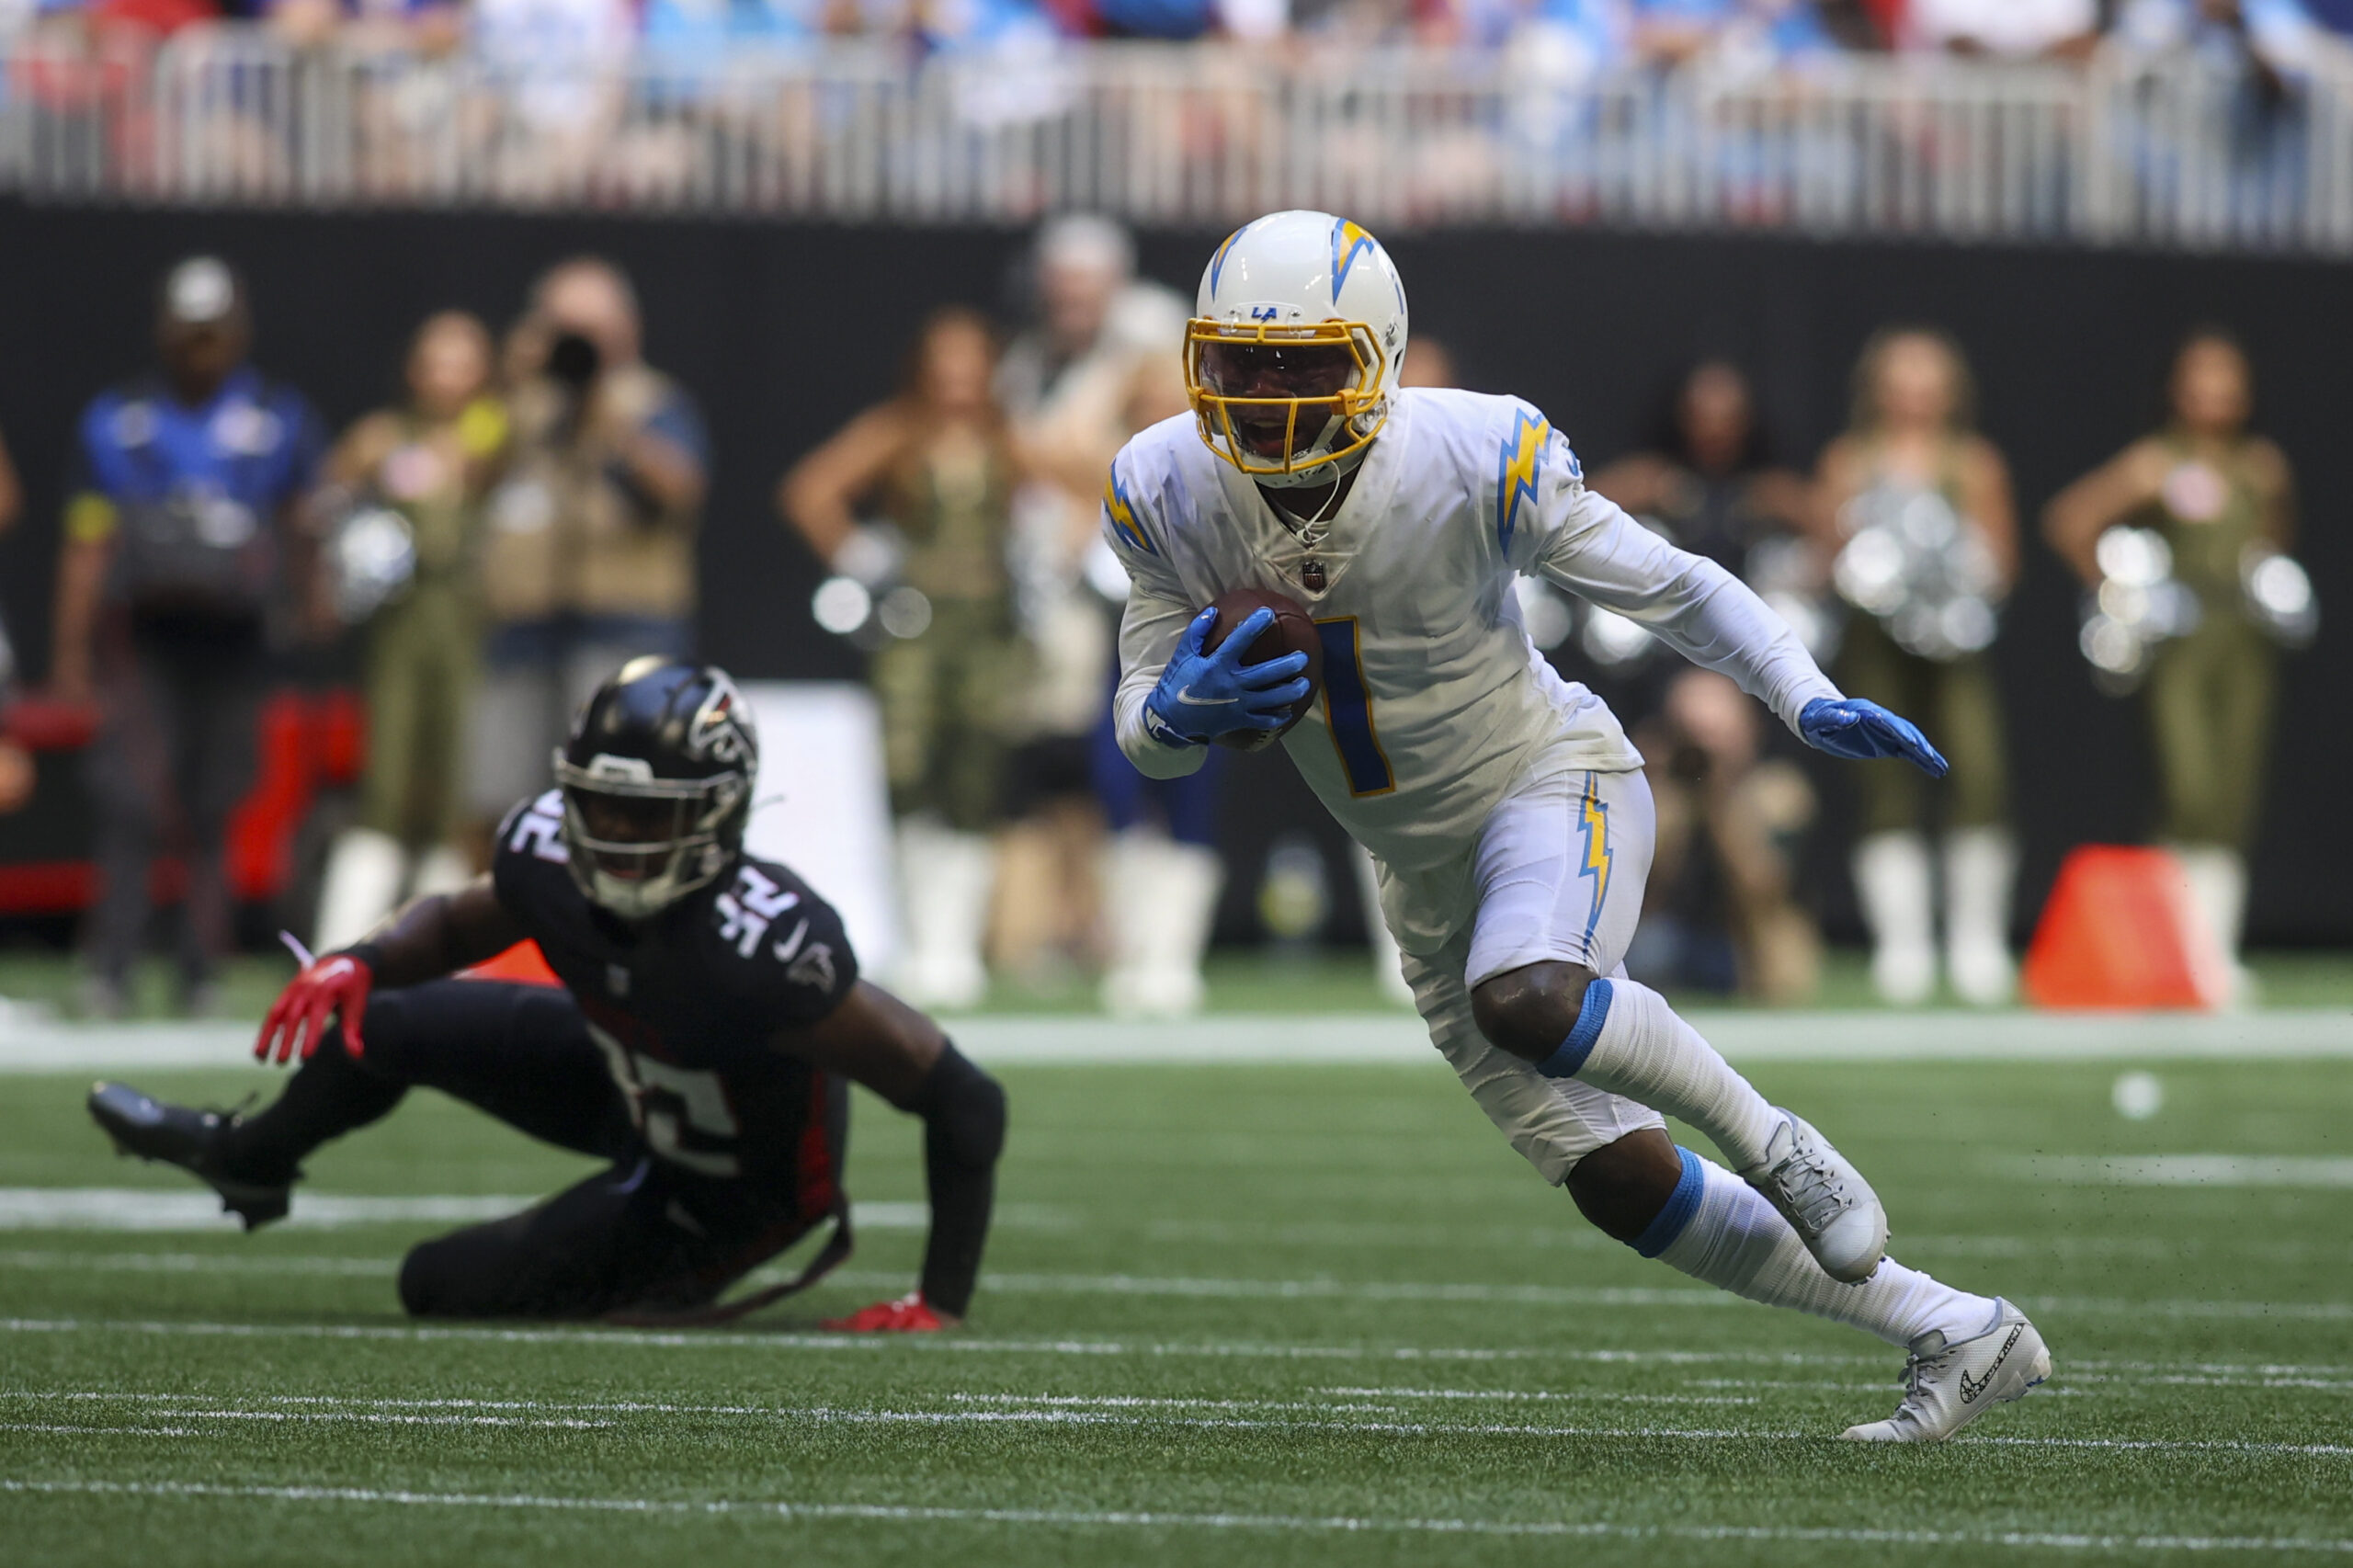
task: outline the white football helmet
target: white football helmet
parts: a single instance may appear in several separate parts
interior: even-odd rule
[[[1218,246],[1202,276],[1185,346],[1186,383],[1202,438],[1211,449],[1264,485],[1291,488],[1329,483],[1356,466],[1385,422],[1407,339],[1407,303],[1396,268],[1380,244],[1356,222],[1324,212],[1294,209],[1245,223]]]

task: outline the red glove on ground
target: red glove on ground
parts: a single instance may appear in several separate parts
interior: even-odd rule
[[[894,1301],[875,1303],[846,1317],[824,1320],[821,1326],[829,1331],[853,1333],[937,1333],[956,1325],[956,1320],[936,1312],[918,1290]]]
[[[366,962],[348,954],[332,954],[305,967],[279,995],[264,1021],[254,1054],[258,1062],[277,1062],[281,1067],[297,1059],[306,1060],[316,1051],[331,1018],[339,1014],[343,1024],[345,1050],[355,1060],[364,1054],[360,1028],[372,982],[372,971]]]

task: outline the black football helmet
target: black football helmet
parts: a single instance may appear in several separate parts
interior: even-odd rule
[[[578,714],[569,740],[554,756],[554,771],[563,800],[563,834],[572,877],[590,902],[623,919],[645,920],[722,875],[741,855],[757,765],[757,735],[748,705],[725,671],[650,655],[632,660],[603,683]]]

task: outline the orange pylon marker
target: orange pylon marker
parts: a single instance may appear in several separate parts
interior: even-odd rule
[[[2176,858],[2161,848],[2088,845],[2075,849],[2063,863],[2025,959],[2021,979],[2025,994],[2037,1006],[2058,1009],[2213,1009],[2222,1005],[2228,989],[2227,965],[2188,900],[2186,881]]]

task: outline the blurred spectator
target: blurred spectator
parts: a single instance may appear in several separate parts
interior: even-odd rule
[[[1615,460],[1593,475],[1590,487],[1627,510],[1656,523],[1680,548],[1708,556],[1739,576],[1747,577],[1751,549],[1768,540],[1791,537],[1804,529],[1813,506],[1809,487],[1802,477],[1769,461],[1747,380],[1737,368],[1722,360],[1706,360],[1693,368],[1679,387],[1658,447]]]
[[[2305,209],[2310,136],[2310,75],[2325,54],[2344,52],[2315,22],[2301,0],[2123,0],[2115,34],[2122,50],[2157,61],[2188,62],[2227,84],[2221,106],[2229,165],[2228,198],[2236,226],[2256,230],[2293,222]],[[2180,128],[2160,113],[2132,126],[2143,182],[2164,190],[2187,176],[2190,161],[2211,158],[2211,152],[2182,145]]]
[[[1180,381],[1173,411],[1166,403],[1166,378],[1176,375],[1186,306],[1170,290],[1135,278],[1133,251],[1126,231],[1105,218],[1074,214],[1046,222],[1032,251],[1032,322],[1008,345],[997,376],[998,394],[1036,479],[1016,496],[1014,551],[1021,620],[1037,659],[1011,764],[1013,824],[1002,840],[995,945],[1001,960],[1041,979],[1094,955],[1105,811],[1092,755],[1113,681],[1114,611],[1096,584],[1125,585],[1125,572],[1096,557],[1102,489],[1110,460],[1139,425],[1184,409]]]
[[[480,569],[487,625],[483,680],[470,753],[472,806],[479,822],[494,822],[517,800],[545,788],[548,758],[576,710],[604,677],[635,654],[688,655],[696,598],[695,543],[706,486],[708,446],[702,421],[688,393],[641,359],[641,313],[629,279],[611,263],[587,256],[561,263],[540,279],[506,359],[527,374],[511,391],[512,448],[506,480],[492,495]]]
[[[457,0],[266,0],[252,12],[266,20],[273,32],[297,49],[316,49],[331,44],[364,51],[410,50],[426,55],[445,55],[466,39],[466,13]]]
[[[1760,66],[1836,46],[1810,0],[1632,0],[1634,50],[1644,63],[1672,68],[1711,52],[1738,56]]]
[[[2303,0],[2122,0],[2116,17],[2115,37],[2128,47],[2151,53],[2187,53],[2232,69],[2247,68],[2279,81],[2308,72],[2328,40]]]
[[[1660,712],[1636,731],[1657,810],[1656,849],[1637,938],[1626,956],[1630,973],[1652,985],[1744,995],[1777,1005],[1811,999],[1819,983],[1820,941],[1817,927],[1791,896],[1798,842],[1815,813],[1814,793],[1797,766],[1783,758],[1764,758],[1761,712],[1725,676],[1685,667],[1674,677]]]
[[[779,508],[818,554],[837,572],[879,591],[881,625],[892,639],[874,655],[870,674],[882,715],[886,774],[896,820],[908,949],[898,984],[918,1005],[970,1006],[986,993],[982,946],[996,858],[990,835],[1001,824],[1007,733],[1029,672],[1006,562],[1011,496],[1022,472],[1012,435],[990,389],[996,351],[985,320],[967,309],[937,311],[921,327],[897,396],[860,414],[783,476]],[[885,520],[862,525],[857,508],[871,504]]]
[[[509,426],[503,403],[488,393],[493,347],[483,324],[471,314],[450,311],[428,318],[416,332],[406,360],[407,402],[364,416],[329,454],[321,509],[339,511],[340,548],[332,549],[346,619],[367,619],[368,761],[358,819],[333,844],[321,898],[314,949],[326,952],[358,940],[408,892],[445,892],[466,881],[472,868],[459,843],[465,815],[462,748],[480,676],[480,613],[477,576],[483,505],[505,458]]]
[[[2182,344],[2167,383],[2170,420],[2053,498],[2043,518],[2049,541],[2088,586],[2097,590],[2104,578],[2094,551],[2107,528],[2127,522],[2158,530],[2170,549],[2172,576],[2196,596],[2200,613],[2193,628],[2159,644],[2145,691],[2163,804],[2159,833],[2181,859],[2194,902],[2235,967],[2245,909],[2247,852],[2257,825],[2277,687],[2277,652],[2247,604],[2242,577],[2250,554],[2292,547],[2295,501],[2290,464],[2276,444],[2245,429],[2252,408],[2252,374],[2240,345],[2220,330],[2203,328]]]
[[[1850,619],[1836,674],[1847,693],[1878,702],[1917,722],[1952,765],[1941,790],[1947,964],[1952,989],[1972,1005],[1994,1005],[2008,997],[2013,981],[2007,942],[2014,849],[2007,825],[2006,775],[2002,715],[1989,656],[1981,646],[1907,647],[1891,629],[1940,584],[1981,573],[1986,577],[1984,631],[1991,639],[1991,602],[2006,595],[2018,571],[2017,527],[2007,472],[1998,450],[1974,429],[1973,385],[1957,344],[1938,330],[1884,328],[1868,342],[1857,364],[1852,424],[1822,455],[1815,523],[1828,549],[1842,550],[1849,535],[1867,526],[1886,540],[1884,519],[1902,521],[1906,537],[1925,536],[1941,520],[1935,547],[1903,556],[1892,608]],[[1864,806],[1854,862],[1857,887],[1874,943],[1873,979],[1883,1000],[1906,1005],[1926,1000],[1936,983],[1926,780],[1915,769],[1856,769]]]
[[[2081,58],[2097,43],[2100,23],[2099,0],[1904,0],[1893,31],[1900,47],[2018,59],[2054,55]]]
[[[1660,805],[1662,869],[1653,879],[1656,937],[1643,957],[1663,983],[1790,1002],[1811,995],[1818,982],[1819,936],[1811,919],[1789,896],[1798,841],[1814,815],[1813,795],[1802,773],[1783,760],[1759,761],[1767,738],[1756,726],[1723,715],[1718,676],[1666,665],[1649,702],[1659,707],[1657,749],[1645,745]],[[1827,617],[1811,608],[1823,584],[1819,552],[1806,537],[1813,501],[1808,482],[1770,461],[1746,377],[1726,360],[1704,360],[1681,381],[1655,449],[1620,459],[1593,474],[1591,486],[1685,549],[1709,557],[1756,586],[1813,647]]]
[[[1407,350],[1399,369],[1399,386],[1448,388],[1461,385],[1452,353],[1443,342],[1432,337],[1417,335],[1409,339]]]
[[[181,849],[187,880],[179,946],[182,1004],[194,1012],[209,1005],[215,968],[232,936],[223,857],[227,816],[249,786],[256,753],[256,716],[268,666],[265,621],[284,604],[286,585],[310,582],[310,550],[294,517],[316,469],[323,437],[310,407],[296,391],[270,383],[245,363],[252,324],[243,283],[222,260],[199,256],[172,269],[160,294],[157,341],[162,371],[97,397],[80,420],[81,476],[73,486],[60,564],[51,678],[62,699],[101,703],[100,728],[87,761],[101,888],[92,918],[86,1003],[98,1015],[120,1014],[150,914],[149,863],[168,837]]]
[[[1654,447],[1610,462],[1591,476],[1591,486],[1686,550],[1710,557],[1751,585],[1790,622],[1818,657],[1827,657],[1824,632],[1836,620],[1818,600],[1825,582],[1819,551],[1805,536],[1813,505],[1811,484],[1770,460],[1747,381],[1738,369],[1720,359],[1697,364],[1678,384],[1657,429]],[[1677,670],[1674,664],[1642,658],[1610,672],[1619,685],[1611,699],[1630,720],[1640,720],[1658,707]]]

